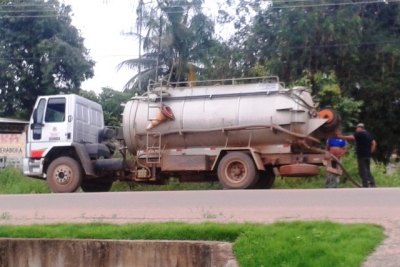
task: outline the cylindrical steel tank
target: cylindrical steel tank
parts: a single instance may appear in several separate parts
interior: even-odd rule
[[[316,107],[309,92],[305,88],[284,89],[279,82],[273,83],[267,82],[252,84],[204,86],[190,87],[157,87],[149,95],[132,98],[125,106],[123,114],[123,135],[128,148],[133,153],[155,145],[164,149],[172,148],[217,147],[226,146],[235,147],[250,146],[254,147],[266,145],[288,143],[297,136],[286,133],[288,131],[302,135],[309,135],[327,121],[326,119],[318,118]],[[287,131],[278,131],[276,127]]]

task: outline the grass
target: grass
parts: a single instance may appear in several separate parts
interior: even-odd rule
[[[372,226],[358,225],[341,225],[330,223],[294,223],[290,224],[280,223],[272,227],[260,228],[249,231],[243,234],[235,243],[234,251],[242,266],[305,266],[309,267],[332,266],[360,266],[367,255],[371,253],[376,244],[382,241],[382,236],[379,232],[374,232],[378,229]]]
[[[51,191],[48,187],[46,182],[42,180],[38,180],[30,178],[23,176],[19,170],[9,167],[4,169],[0,169],[0,194],[25,194],[44,193],[48,193]]]
[[[213,182],[191,182],[181,183],[178,179],[174,178],[170,178],[167,183],[162,185],[142,184],[137,183],[137,184],[126,182],[116,182],[113,184],[112,191],[167,191],[190,190],[213,190],[222,189],[221,185],[217,181]]]
[[[45,180],[37,180],[25,177],[18,170],[11,168],[0,169],[0,194],[21,194],[44,193],[51,193]],[[124,182],[115,182],[111,190],[116,192],[123,191],[160,191],[183,190],[218,190],[222,188],[218,182],[188,183],[180,183],[177,179],[171,178],[166,184],[162,185],[140,184],[136,184]],[[308,178],[285,178],[277,177],[274,184],[273,188],[278,189],[312,189],[325,187],[325,175],[322,170],[319,176]],[[378,187],[400,187],[400,174],[398,171],[393,175],[387,175],[384,164],[373,163],[371,168]],[[353,179],[360,182],[357,169],[357,164],[353,150],[350,150],[347,156],[343,159],[343,163],[346,169]],[[340,188],[350,188],[355,186],[348,180],[345,182],[341,181]]]
[[[359,267],[365,259],[384,238],[383,230],[380,226],[364,224],[340,224],[328,222],[282,222],[269,225],[255,224],[220,224],[210,223],[196,224],[174,223],[155,223],[116,225],[104,224],[70,224],[48,225],[18,226],[0,226],[0,237],[17,238],[83,238],[135,240],[139,239],[154,240],[211,240],[232,242],[235,255],[241,267],[266,266],[298,267],[302,266],[313,267],[328,266]]]

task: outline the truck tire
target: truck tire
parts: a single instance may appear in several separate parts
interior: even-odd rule
[[[230,152],[223,157],[218,166],[218,178],[224,189],[245,189],[250,188],[256,184],[259,178],[259,176],[254,163],[251,157],[247,154],[243,152]]]
[[[274,183],[275,179],[275,175],[272,168],[268,168],[264,171],[259,171],[259,178],[257,183],[255,184],[254,189],[271,189]]]
[[[66,193],[75,192],[81,184],[82,178],[82,172],[81,167],[78,162],[74,159],[70,157],[61,157],[54,160],[49,166],[47,170],[47,181],[50,188],[54,193]]]
[[[113,182],[112,180],[105,180],[93,179],[91,180],[83,180],[81,184],[81,187],[82,191],[87,192],[107,192],[111,189]]]

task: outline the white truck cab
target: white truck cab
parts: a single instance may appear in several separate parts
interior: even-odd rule
[[[81,184],[84,179],[96,176],[91,160],[102,157],[107,158],[111,156],[108,147],[101,143],[105,127],[102,108],[100,104],[74,94],[67,95],[60,95],[40,96],[37,100],[30,121],[27,136],[26,158],[24,160],[23,168],[25,176],[47,179],[50,186],[53,192],[67,192],[76,190]]]

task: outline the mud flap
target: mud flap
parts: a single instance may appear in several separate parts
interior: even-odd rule
[[[96,176],[95,172],[94,171],[93,165],[91,161],[84,145],[82,144],[74,143],[73,145],[78,156],[82,167],[87,177],[88,176]]]
[[[260,170],[265,171],[265,167],[261,159],[261,158],[260,154],[255,152],[255,151],[251,149],[250,151],[253,159],[258,170]]]

